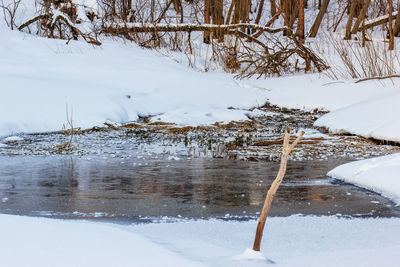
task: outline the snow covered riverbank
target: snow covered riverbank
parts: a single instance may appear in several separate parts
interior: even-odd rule
[[[264,266],[269,263],[265,260],[245,259],[240,257],[247,247],[251,247],[257,221],[244,222],[215,220],[181,221],[170,223],[159,223],[124,226],[103,223],[79,221],[69,221],[8,215],[0,215],[0,233],[2,240],[0,247],[2,254],[0,262],[3,266],[132,266]],[[396,218],[386,219],[382,218],[370,219],[347,219],[334,217],[292,216],[271,218],[268,220],[262,246],[262,254],[270,261],[283,266],[397,266],[400,255],[400,219]]]
[[[221,121],[246,120],[249,108],[260,106],[267,101],[280,107],[297,108],[308,110],[321,109],[332,111],[316,121],[315,125],[325,127],[334,132],[348,132],[367,137],[396,141],[400,140],[398,114],[399,81],[370,81],[356,84],[352,81],[333,82],[326,77],[316,74],[254,80],[233,80],[232,75],[214,72],[206,73],[197,72],[153,51],[142,49],[133,44],[122,44],[115,41],[104,41],[101,48],[94,48],[83,42],[71,41],[67,46],[64,41],[41,38],[2,28],[1,33],[6,42],[0,42],[0,78],[3,83],[0,101],[0,137],[23,132],[34,132],[57,131],[69,126],[67,120],[72,120],[74,127],[88,128],[108,122],[120,123],[137,120],[139,116],[153,115],[152,121],[172,122],[181,125],[209,124]],[[356,183],[363,185],[361,177]]]
[[[137,120],[139,116],[160,115],[154,118],[186,125],[210,124],[215,122],[247,119],[245,109],[264,104],[267,99],[267,90],[250,86],[246,87],[240,85],[227,74],[209,73],[199,73],[153,51],[143,49],[134,44],[122,44],[115,41],[105,41],[99,49],[82,42],[71,41],[67,46],[64,41],[41,38],[6,29],[1,31],[2,39],[8,41],[0,43],[0,78],[2,82],[0,104],[0,137],[21,132],[41,132],[62,130],[64,125],[69,128],[67,117],[73,120],[74,127],[88,128],[108,122],[122,123]],[[236,110],[227,108],[235,106]]]
[[[349,163],[339,166],[328,173],[328,176],[346,181],[379,193],[391,199],[400,205],[400,154],[397,153],[392,155],[363,160]]]

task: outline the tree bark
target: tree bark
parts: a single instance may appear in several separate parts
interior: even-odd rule
[[[204,23],[206,24],[210,24],[211,22],[210,4],[210,1],[212,0],[204,0]],[[203,42],[207,44],[210,44],[210,38],[211,32],[209,31],[204,31],[203,38]]]
[[[348,19],[346,26],[346,31],[344,39],[346,40],[350,40],[351,38],[351,28],[353,23],[353,18],[355,14],[357,4],[356,1],[351,1],[350,11]]]
[[[296,34],[302,42],[303,41],[304,41],[304,6],[304,0],[299,0],[299,9],[298,22],[298,26]]]
[[[271,16],[274,16],[276,14],[277,10],[277,6],[275,0],[270,0]]]
[[[392,0],[389,0],[389,45],[388,49],[390,50],[394,50],[394,40],[393,31],[392,22],[393,4]]]
[[[181,11],[181,0],[173,0],[173,6],[176,12],[176,13],[180,13]]]
[[[368,10],[368,8],[370,4],[370,0],[366,0],[355,23],[352,29],[351,33],[353,34],[357,33],[357,32],[362,21],[363,21]]]
[[[232,0],[226,17],[225,24],[230,24],[232,13],[235,5],[235,1],[233,0]]]
[[[321,5],[321,7],[318,14],[316,19],[315,19],[314,23],[311,28],[310,33],[310,37],[315,38],[317,34],[321,24],[324,14],[325,14],[330,1],[331,0],[324,0]]]
[[[394,36],[400,37],[400,2],[398,5],[397,13],[394,25]]]
[[[259,24],[261,18],[264,5],[265,0],[261,0],[259,4],[258,10],[255,20],[255,24]],[[271,12],[272,16],[275,14],[272,14],[272,5],[271,8]],[[274,2],[274,0],[270,0],[273,2]]]
[[[210,11],[211,11],[212,23],[217,25],[221,25],[224,24],[223,9],[223,0],[211,0]],[[218,39],[219,42],[223,42],[224,40],[224,36],[222,31],[217,30],[215,35],[214,37]]]

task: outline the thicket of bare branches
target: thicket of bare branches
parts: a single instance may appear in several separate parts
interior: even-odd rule
[[[296,0],[114,0],[97,0],[96,8],[84,6],[85,1],[67,0],[40,0],[38,15],[17,26],[20,30],[26,30],[43,36],[68,40],[81,38],[92,44],[101,45],[100,39],[109,36],[130,40],[146,48],[164,48],[181,51],[187,54],[188,58],[194,56],[195,52],[206,44],[212,49],[210,60],[219,60],[225,70],[237,73],[239,78],[278,75],[300,71],[323,71],[329,67],[309,46],[312,37],[321,36],[321,32],[335,32],[346,40],[362,39],[364,44],[369,41],[364,32],[379,27],[385,31],[393,49],[395,41],[394,37],[400,36],[400,5],[394,1],[392,6],[388,4],[390,0],[357,0],[353,1],[325,0],[318,1]],[[3,12],[7,13],[8,25],[12,28],[16,27],[14,16],[21,0],[1,0]],[[388,25],[389,21],[393,21],[393,27]],[[285,30],[264,30],[275,28]],[[13,5],[5,4],[12,1]]]
[[[7,26],[11,28],[11,30],[12,30],[17,27],[15,20],[19,6],[20,6],[22,0],[1,0],[0,3],[0,7],[2,10],[4,19]]]

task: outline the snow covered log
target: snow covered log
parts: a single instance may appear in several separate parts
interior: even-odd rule
[[[154,24],[148,23],[108,23],[104,25],[106,32],[110,32],[123,30],[127,30],[131,32],[181,32],[204,31],[221,31],[226,32],[240,28],[245,28],[257,30],[270,33],[276,33],[284,31],[290,29],[287,27],[273,28],[265,27],[260,25],[247,23],[242,23],[225,25],[207,24],[166,24],[158,23]]]
[[[386,23],[389,21],[389,14],[385,15],[384,15],[371,20],[366,21],[365,24],[359,27],[358,30],[360,32],[367,29],[372,28],[379,25]],[[399,11],[396,11],[392,13],[392,17],[396,17],[398,12]]]
[[[78,26],[73,23],[67,15],[56,8],[52,7],[51,9],[47,10],[45,14],[39,15],[27,21],[17,28],[21,31],[26,27],[38,21],[44,21],[50,31],[50,35],[49,37],[53,38],[53,34],[55,23],[59,21],[63,21],[70,29],[74,33],[81,36],[85,41],[91,44],[96,45],[101,45],[101,42],[92,37],[87,34],[83,33],[78,27]]]

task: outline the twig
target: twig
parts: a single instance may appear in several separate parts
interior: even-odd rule
[[[357,83],[369,80],[379,80],[393,78],[400,78],[400,75],[397,74],[395,75],[382,76],[374,77],[360,79],[355,81],[355,83]]]

